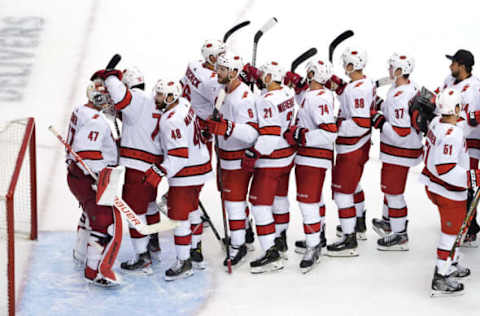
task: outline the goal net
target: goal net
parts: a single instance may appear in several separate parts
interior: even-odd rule
[[[15,245],[19,243],[19,238],[37,240],[36,169],[35,124],[33,117],[0,123],[0,294],[0,315],[15,315],[15,278],[20,279],[20,272],[15,270],[15,256],[23,255]]]

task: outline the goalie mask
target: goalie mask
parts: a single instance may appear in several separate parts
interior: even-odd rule
[[[100,110],[106,110],[112,106],[113,104],[105,86],[103,81],[100,79],[96,79],[90,83],[87,87],[87,97],[90,103],[95,107]]]
[[[331,78],[332,74],[332,67],[330,62],[326,62],[321,60],[315,61],[314,62],[313,60],[308,62],[306,68],[308,81],[313,80],[321,84],[324,84]],[[311,77],[308,75],[312,72],[313,72],[313,76]]]

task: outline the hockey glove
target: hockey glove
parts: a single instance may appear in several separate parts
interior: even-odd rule
[[[335,91],[337,95],[341,95],[343,92],[347,84],[347,83],[340,78],[335,75],[332,75],[330,79],[325,83],[325,86],[326,88],[332,90],[330,91]]]
[[[243,169],[248,172],[254,172],[256,162],[260,156],[260,153],[253,147],[250,148],[245,150],[244,156],[242,160],[241,165],[242,169]]]
[[[380,112],[374,111],[372,114],[371,119],[371,123],[373,127],[382,131],[383,126],[386,120],[385,119],[384,115]]]
[[[376,96],[375,99],[375,109],[376,111],[380,111],[381,109],[381,107],[384,101],[382,97]]]
[[[112,75],[117,77],[120,81],[121,79],[122,81],[123,75],[122,71],[114,69],[108,69],[110,70],[104,69],[96,71],[91,77],[90,80],[92,80],[92,81],[98,78],[104,80],[108,77]]]
[[[478,169],[472,169],[467,171],[467,184],[468,188],[476,189],[479,185],[480,177],[480,170]]]
[[[261,79],[262,72],[260,70],[253,66],[248,63],[246,64],[245,64],[242,70],[239,74],[239,78],[246,84],[248,85],[256,82]]]
[[[469,112],[467,116],[468,116],[468,124],[473,127],[475,127],[479,124],[480,120],[480,111],[477,111],[473,112]]]
[[[206,127],[209,133],[217,135],[224,136],[226,140],[232,133],[235,127],[235,123],[232,121],[221,118],[220,117],[220,121],[218,121],[210,119],[206,121]]]
[[[143,182],[149,184],[155,188],[158,186],[162,178],[162,177],[166,175],[166,170],[162,167],[156,164],[152,164],[152,165],[146,172],[144,177]]]
[[[299,75],[295,73],[288,71],[285,75],[284,80],[284,84],[290,87],[294,88],[296,94],[300,94],[303,91],[308,89],[308,84],[306,80],[305,80]]]
[[[295,126],[291,126],[290,128],[285,131],[283,136],[289,145],[294,146],[305,146],[306,142],[306,134],[309,130],[307,128],[303,128]]]

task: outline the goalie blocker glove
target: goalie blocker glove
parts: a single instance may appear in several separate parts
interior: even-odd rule
[[[162,178],[162,177],[166,175],[166,171],[163,167],[159,166],[156,164],[152,164],[152,166],[145,172],[144,183],[147,183],[151,185],[156,188],[160,182]]]

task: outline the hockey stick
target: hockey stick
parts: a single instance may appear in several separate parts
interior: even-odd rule
[[[257,50],[259,41],[263,35],[265,33],[278,23],[278,20],[274,17],[273,17],[267,21],[256,33],[254,37],[253,49],[252,58],[252,66],[255,66],[256,64]]]
[[[310,49],[306,51],[299,56],[292,62],[291,67],[291,72],[295,72],[296,68],[302,63],[311,57],[317,54],[317,49],[315,48],[310,48]]]
[[[110,70],[115,68],[121,60],[121,55],[117,54],[116,54],[112,56],[112,57],[108,63],[105,69]]]
[[[348,31],[345,31],[339,35],[330,43],[329,48],[329,61],[332,62],[333,58],[333,54],[337,46],[344,41],[354,35],[354,32],[350,30],[346,30]]]
[[[462,224],[459,232],[456,237],[454,244],[448,255],[445,266],[444,271],[442,271],[442,275],[446,275],[449,268],[454,258],[455,252],[457,247],[459,247],[464,240],[470,224],[475,214],[475,210],[479,201],[480,197],[480,187],[478,187],[475,193],[465,218]]]
[[[227,217],[223,195],[223,185],[220,162],[221,162],[219,151],[219,146],[218,135],[215,135],[215,150],[217,157],[218,162],[217,165],[217,170],[218,184],[221,196],[223,222],[225,239],[227,241],[226,246],[227,265],[228,273],[231,274],[232,270],[229,246],[229,237],[227,223]],[[214,120],[220,120],[220,115],[219,110],[223,104],[226,94],[225,90],[221,89],[217,97],[213,114]]]
[[[247,20],[247,21],[242,22],[236,25],[230,29],[225,33],[223,38],[223,42],[226,43],[229,38],[233,33],[246,26],[250,24],[250,21]]]
[[[224,249],[225,245],[222,240],[210,217],[206,211],[206,210],[201,201],[199,201],[199,206],[203,214],[201,217],[203,221],[208,222],[212,231],[214,234],[216,239],[220,242],[222,249]]]
[[[118,196],[115,196],[113,201],[114,207],[124,215],[129,223],[139,232],[143,235],[149,235],[154,233],[172,229],[171,225],[167,226],[161,222],[159,223],[149,225],[142,222],[141,220],[122,198]],[[60,134],[56,130],[52,125],[48,128],[65,147],[70,154],[74,157],[76,162],[80,163],[96,182],[98,180],[97,176],[86,164],[83,160],[72,148]]]

